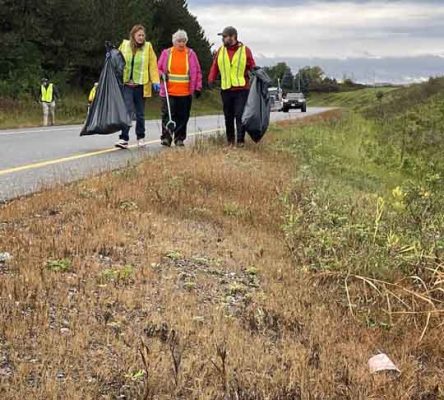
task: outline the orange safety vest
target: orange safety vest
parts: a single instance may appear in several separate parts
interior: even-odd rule
[[[171,96],[188,96],[191,94],[190,89],[190,82],[189,59],[189,51],[188,47],[185,51],[180,51],[173,47],[168,50],[168,91]]]

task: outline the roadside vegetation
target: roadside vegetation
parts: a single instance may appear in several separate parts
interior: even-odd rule
[[[239,150],[225,150],[218,139],[200,141],[194,149],[164,152],[160,156],[112,173],[11,202],[0,209],[0,248],[14,257],[0,266],[0,397],[10,399],[67,397],[71,399],[123,398],[158,399],[348,399],[439,400],[444,397],[443,376],[444,271],[443,206],[443,97],[433,82],[418,87],[393,91],[369,101],[361,111],[337,110],[299,122],[285,122],[273,128],[261,145]],[[381,351],[388,354],[402,373],[370,375],[366,361]],[[381,111],[381,101],[385,103],[391,114]]]
[[[16,99],[0,98],[0,129],[40,126],[42,123],[42,109],[40,104],[30,98]],[[63,97],[62,101],[57,103],[56,114],[56,121],[57,125],[72,124],[82,124],[85,120],[88,106],[87,99],[87,93],[74,92],[70,92]],[[219,91],[209,91],[207,90],[202,93],[202,97],[198,100],[193,100],[192,116],[209,115],[214,115],[221,112],[221,103]],[[146,105],[146,113],[147,119],[159,119],[160,115],[161,105],[160,98],[157,96],[147,100]]]
[[[434,104],[444,98],[444,78],[439,77],[437,78],[430,78],[427,82],[404,87],[391,86],[372,88],[367,87],[362,89],[337,92],[325,93],[314,92],[309,94],[309,105],[316,106],[334,106],[347,108],[362,113],[368,117],[385,117],[390,122],[391,117],[411,111],[415,112],[418,108],[427,109],[432,102]],[[432,112],[428,112],[429,116],[436,113]]]
[[[343,107],[359,111],[360,110],[368,106],[373,107],[375,103],[377,93],[382,93],[384,96],[394,91],[399,90],[399,88],[393,87],[383,87],[379,88],[368,88],[350,91],[323,93],[315,92],[308,94],[308,106],[330,106]]]

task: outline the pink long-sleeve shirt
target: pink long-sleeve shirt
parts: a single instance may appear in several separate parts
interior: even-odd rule
[[[190,94],[193,95],[197,91],[202,91],[202,72],[200,64],[197,55],[193,49],[189,49],[189,63],[190,85]],[[161,75],[163,74],[168,75],[168,61],[169,49],[162,50],[162,52],[158,62],[158,68]],[[166,96],[164,83],[162,81],[161,85],[160,96],[164,97]]]

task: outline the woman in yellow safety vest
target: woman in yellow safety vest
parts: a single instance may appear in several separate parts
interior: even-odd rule
[[[158,93],[160,89],[160,81],[157,66],[157,57],[150,42],[146,41],[146,32],[144,27],[138,24],[131,29],[129,40],[124,40],[119,48],[124,58],[126,63],[123,76],[123,93],[128,112],[136,117],[136,134],[139,146],[145,146],[145,97],[152,97],[152,89]],[[119,140],[116,144],[116,147],[124,149],[128,148],[129,134],[129,128],[122,130]]]

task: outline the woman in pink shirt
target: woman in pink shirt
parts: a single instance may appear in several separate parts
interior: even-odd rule
[[[198,58],[195,52],[191,49],[187,47],[188,37],[186,31],[180,30],[172,36],[173,47],[164,50],[159,58],[158,67],[160,75],[165,78],[161,86],[160,95],[162,98],[162,132],[161,141],[162,145],[170,147],[174,138],[175,146],[183,146],[186,138],[187,126],[189,120],[192,102],[192,95],[199,99],[202,88],[202,73]],[[167,85],[171,108],[172,119],[176,123],[176,127],[173,133],[167,125],[169,119],[167,106],[165,85]]]

